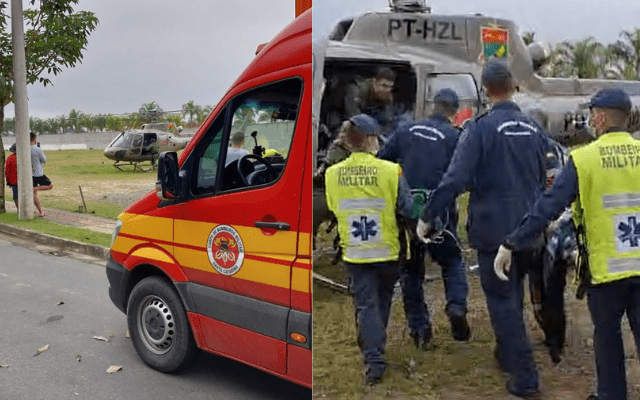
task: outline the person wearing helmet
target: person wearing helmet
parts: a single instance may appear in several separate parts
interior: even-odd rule
[[[595,141],[572,151],[557,180],[550,189],[540,196],[520,225],[503,240],[494,263],[495,273],[502,279],[508,279],[512,254],[527,246],[549,221],[557,216],[571,204],[579,242],[578,273],[582,278],[594,327],[594,351],[597,380],[597,395],[592,395],[587,399],[627,399],[625,356],[621,334],[621,318],[626,313],[637,347],[640,342],[640,228],[640,143],[625,131],[631,108],[631,101],[627,93],[620,88],[612,87],[598,91],[590,101],[590,121],[597,137]]]
[[[507,65],[502,60],[490,60],[485,67],[481,78],[493,107],[488,112],[475,118],[462,133],[448,169],[424,210],[417,226],[418,237],[426,239],[442,229],[444,211],[461,192],[469,191],[468,239],[477,252],[481,283],[497,344],[495,353],[501,368],[508,374],[507,390],[518,397],[533,397],[539,394],[539,376],[523,317],[523,281],[528,270],[541,265],[542,239],[536,245],[515,254],[510,282],[504,282],[495,275],[493,265],[497,252],[506,235],[516,227],[544,188],[546,176],[546,155],[550,148],[549,137],[543,128],[523,112],[512,99],[515,89],[515,83]]]
[[[455,200],[446,209],[446,231],[442,241],[425,244],[416,237],[411,244],[411,259],[404,264],[401,270],[401,280],[405,310],[410,333],[417,347],[426,349],[432,335],[432,329],[428,307],[425,302],[423,287],[425,271],[424,252],[428,251],[432,258],[440,265],[445,286],[446,306],[446,313],[449,318],[454,339],[464,341],[469,339],[470,329],[466,319],[468,287],[462,253],[457,241],[457,226],[458,218]],[[434,97],[434,110],[430,117],[422,121],[404,126],[395,131],[377,156],[382,159],[397,162],[401,165],[414,197],[414,218],[417,219],[430,192],[436,188],[448,166],[456,146],[459,135],[458,129],[452,126],[451,120],[459,108],[459,101],[456,92],[451,89],[441,89]]]
[[[349,289],[354,301],[357,334],[366,369],[366,384],[373,385],[381,380],[386,368],[383,354],[386,340],[386,329],[389,316],[394,285],[398,277],[400,250],[400,231],[397,212],[407,218],[411,217],[412,201],[407,184],[403,177],[401,168],[398,164],[376,158],[379,129],[377,122],[368,115],[360,114],[350,118],[350,127],[344,136],[351,153],[347,158],[329,167],[325,174],[326,199],[328,208],[336,217],[343,259],[350,279]]]
[[[14,143],[9,150],[12,154],[7,157],[5,164],[5,178],[7,185],[11,187],[13,199],[17,210],[18,208],[18,188],[17,167],[16,144]]]

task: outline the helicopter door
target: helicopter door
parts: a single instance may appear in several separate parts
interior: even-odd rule
[[[137,155],[141,153],[141,148],[143,143],[143,139],[142,135],[137,134],[139,135],[134,135],[133,138],[131,146],[131,151],[130,149],[131,154],[133,154]]]
[[[157,143],[157,134],[155,133],[145,133],[144,136],[144,141],[142,149],[142,155],[148,155],[150,152],[149,146],[150,146],[152,140],[155,140]]]
[[[455,126],[460,126],[480,112],[480,97],[477,85],[472,75],[464,73],[462,74],[429,74],[427,78],[426,92],[424,97],[426,102],[425,107],[426,115],[429,115],[433,109],[433,100],[435,95],[441,90],[447,88],[454,90],[459,97],[460,107],[458,113],[454,116],[452,121]]]

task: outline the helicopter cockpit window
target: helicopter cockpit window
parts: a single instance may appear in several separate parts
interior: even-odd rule
[[[433,97],[441,90],[447,88],[454,90],[458,96],[460,104],[458,114],[454,117],[453,121],[455,125],[461,125],[467,120],[471,119],[474,115],[478,113],[480,105],[478,88],[472,74],[433,74],[428,76],[428,82],[425,95],[426,103],[426,115],[430,114],[433,104]]]
[[[137,147],[135,148],[142,146],[143,141],[143,137],[140,135],[135,135],[133,138],[132,147]]]
[[[127,148],[131,147],[132,140],[134,136],[132,133],[127,132],[123,132],[116,138],[110,146],[120,148]]]

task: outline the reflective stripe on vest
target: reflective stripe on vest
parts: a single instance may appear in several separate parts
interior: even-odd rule
[[[594,142],[571,152],[578,178],[579,190],[579,202],[582,207],[589,258],[589,266],[593,284],[599,284],[640,275],[640,142],[624,132],[614,132],[603,135]]]
[[[327,204],[338,220],[338,230],[343,251],[343,260],[353,263],[370,263],[397,260],[399,253],[399,232],[395,215],[400,169],[398,164],[378,159],[370,154],[357,152],[351,154],[347,159],[328,168],[325,175]]]

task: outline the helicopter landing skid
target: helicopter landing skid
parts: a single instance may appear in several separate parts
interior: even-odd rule
[[[133,166],[133,171],[140,170],[138,171],[145,172],[154,171],[157,169],[156,165],[151,164],[151,161],[147,162],[139,161],[141,162],[127,161],[129,162],[121,161],[117,161],[112,165],[116,168],[121,171],[126,171],[130,169],[124,169],[121,167],[128,167]]]

